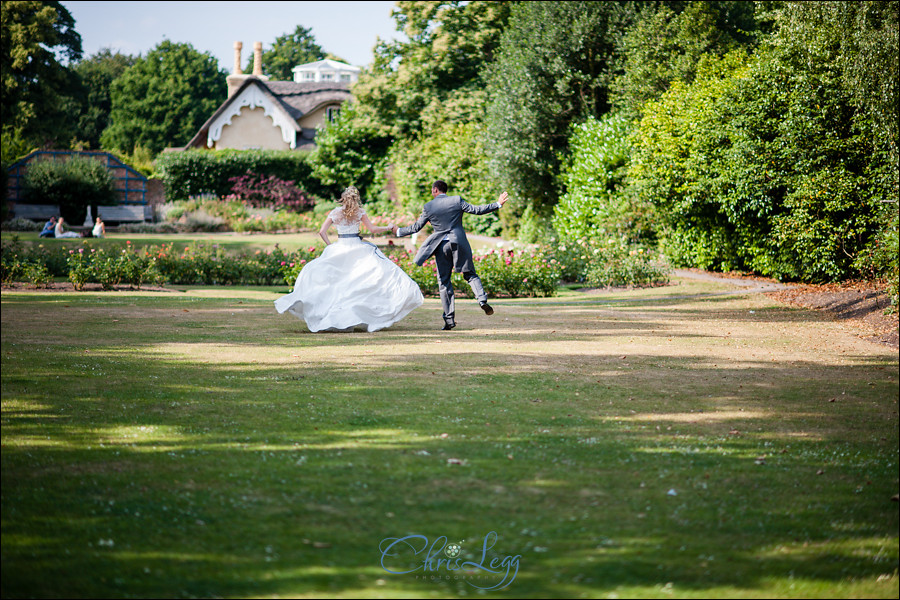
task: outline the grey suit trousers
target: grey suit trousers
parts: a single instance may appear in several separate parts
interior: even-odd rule
[[[443,240],[434,255],[438,272],[439,284],[439,290],[443,312],[444,322],[455,322],[455,303],[454,290],[451,277],[453,272],[455,243],[448,240]],[[487,302],[487,296],[480,279],[474,271],[461,273],[471,288],[476,299],[481,303]]]

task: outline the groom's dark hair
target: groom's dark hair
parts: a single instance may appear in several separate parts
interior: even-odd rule
[[[447,183],[441,180],[436,180],[432,186],[433,189],[437,189],[440,193],[445,193],[448,191],[448,187]]]

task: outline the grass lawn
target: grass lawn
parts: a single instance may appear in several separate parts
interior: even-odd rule
[[[847,327],[811,311],[789,308],[724,283],[678,280],[666,288],[594,294],[565,291],[551,299],[495,300],[496,314],[487,318],[472,300],[458,301],[457,329],[442,333],[439,301],[433,298],[398,325],[380,332],[310,334],[300,320],[274,312],[272,301],[287,288],[174,288],[169,291],[84,293],[2,292],[2,597],[805,597],[898,597],[898,402],[898,357],[894,349],[861,340]]]

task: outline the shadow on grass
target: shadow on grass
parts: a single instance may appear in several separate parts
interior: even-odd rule
[[[774,362],[740,357],[740,365],[724,366],[722,354],[666,355],[598,347],[587,354],[572,346],[614,336],[672,330],[666,319],[612,322],[609,315],[551,334],[546,319],[533,310],[529,326],[489,332],[422,333],[434,311],[379,334],[310,334],[265,312],[260,304],[211,299],[195,304],[136,300],[117,305],[68,302],[71,313],[61,317],[59,304],[10,304],[3,298],[3,597],[7,596],[136,596],[459,595],[496,581],[444,570],[393,576],[380,567],[379,542],[411,533],[461,542],[465,559],[479,561],[484,536],[494,530],[500,537],[489,556],[521,555],[519,572],[503,597],[567,597],[632,590],[631,595],[741,591],[786,595],[792,582],[811,582],[805,593],[894,573],[897,567],[896,474],[897,470],[896,363],[877,355],[845,357],[845,364],[807,359]],[[62,320],[50,333],[38,326],[49,318]],[[128,326],[99,327],[117,318]],[[702,318],[699,308],[678,318]]]

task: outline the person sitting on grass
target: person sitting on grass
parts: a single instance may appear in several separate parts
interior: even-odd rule
[[[92,237],[99,238],[105,237],[105,225],[99,216],[98,216],[95,221],[92,231]]]
[[[47,237],[48,238],[54,238],[55,236],[56,217],[51,217],[45,224],[40,234],[41,238]]]
[[[64,219],[61,215],[57,221],[55,228],[55,238],[75,238],[82,237],[77,232],[69,231],[63,231]]]

